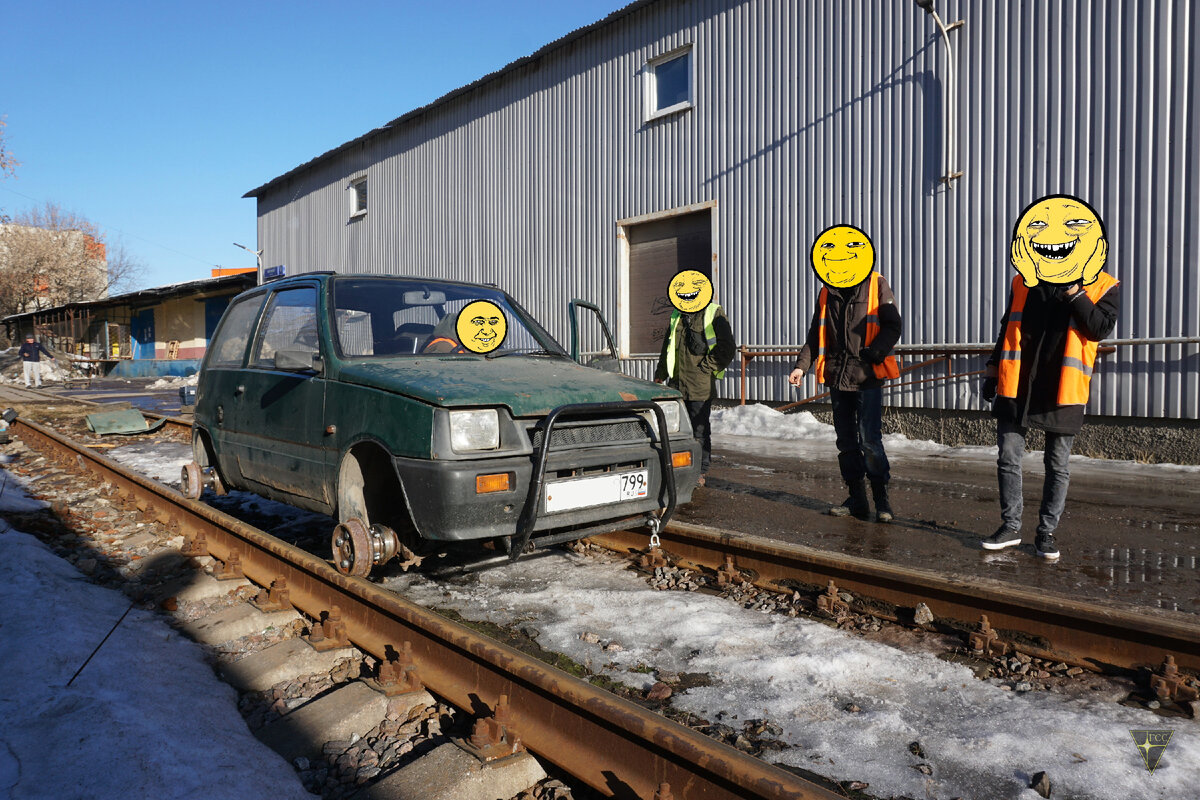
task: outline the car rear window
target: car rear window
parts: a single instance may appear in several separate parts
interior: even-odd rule
[[[263,299],[262,294],[234,301],[226,311],[210,345],[206,367],[240,367]]]

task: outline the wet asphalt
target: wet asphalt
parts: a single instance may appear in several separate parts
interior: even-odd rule
[[[828,516],[827,509],[846,497],[832,444],[780,442],[729,436],[715,438],[713,463],[706,486],[697,489],[692,502],[677,511],[676,519],[904,566],[931,569],[957,577],[987,579],[1076,598],[1200,615],[1200,472],[1164,466],[1073,459],[1067,506],[1056,536],[1061,559],[1050,563],[1036,556],[1033,541],[1043,477],[1039,454],[1025,457],[1023,544],[1000,551],[986,551],[978,543],[1000,525],[995,454],[963,449],[934,454],[909,452],[889,453],[893,472],[889,491],[896,519],[889,524]]]

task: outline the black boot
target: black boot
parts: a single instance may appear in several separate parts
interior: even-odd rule
[[[889,502],[887,483],[876,482],[872,481],[871,485],[878,523],[884,523],[890,522],[895,518]]]
[[[866,482],[864,478],[859,480],[847,483],[849,495],[842,503],[829,509],[829,514],[837,517],[851,515],[861,519],[869,518],[870,508],[866,491]]]

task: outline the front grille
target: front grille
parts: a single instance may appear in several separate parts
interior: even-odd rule
[[[555,450],[594,445],[637,442],[643,443],[651,440],[651,429],[645,421],[639,418],[595,423],[555,424],[549,449]],[[544,428],[530,428],[529,433],[532,444],[535,449],[541,446],[545,433]]]

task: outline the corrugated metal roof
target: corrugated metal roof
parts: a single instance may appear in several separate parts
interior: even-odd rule
[[[248,288],[256,283],[257,277],[255,273],[242,274],[203,279],[138,290],[100,300],[65,304],[60,306],[21,313],[4,317],[0,321],[6,324],[37,315],[63,311],[68,309],[99,308],[118,305],[134,304],[142,300],[160,300],[178,296],[214,291],[230,287],[241,289]]]

